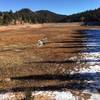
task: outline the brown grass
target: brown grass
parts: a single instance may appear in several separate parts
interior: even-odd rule
[[[75,67],[74,64],[68,64],[64,63],[60,64],[54,63],[33,63],[37,61],[39,62],[48,61],[63,61],[70,58],[71,57],[77,55],[76,53],[70,53],[81,49],[81,48],[76,49],[74,48],[58,48],[61,46],[71,46],[67,43],[56,43],[62,41],[75,41],[74,36],[76,36],[77,30],[82,30],[92,28],[94,27],[88,27],[77,25],[73,25],[68,26],[68,24],[62,24],[57,26],[54,24],[47,24],[42,25],[40,24],[36,25],[33,25],[15,26],[1,26],[0,29],[0,77],[1,79],[0,88],[8,88],[15,87],[26,86],[24,87],[31,85],[34,87],[41,86],[46,86],[60,83],[60,82],[56,80],[47,81],[49,80],[43,81],[33,81],[35,80],[28,82],[30,81],[15,81],[5,82],[7,77],[8,78],[17,76],[18,77],[32,75],[43,75],[47,74],[51,75],[64,74],[68,73],[73,70],[74,70]],[[47,37],[48,41],[43,47],[39,48],[36,45],[37,41],[42,39],[44,38]],[[75,44],[70,44],[73,46],[75,46]],[[77,44],[80,45],[81,45],[81,43]],[[82,40],[80,39],[79,39],[80,41]]]

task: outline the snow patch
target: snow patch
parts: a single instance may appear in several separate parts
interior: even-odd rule
[[[34,92],[33,91],[32,96],[40,95],[45,96],[49,96],[53,98],[55,99],[53,100],[76,100],[74,96],[70,91],[62,92],[54,91],[56,92],[49,91],[43,92],[45,91],[41,91],[39,92]]]
[[[100,94],[92,94],[89,100],[100,100]]]
[[[55,94],[55,99],[58,100],[75,100],[75,98],[72,93],[68,91],[69,92],[57,92],[53,93]]]
[[[100,72],[100,65],[96,65],[92,66],[87,67],[89,68],[84,68],[80,69],[79,73],[87,73],[85,72],[89,73],[93,73]]]

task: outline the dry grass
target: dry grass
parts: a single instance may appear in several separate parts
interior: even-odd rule
[[[47,24],[49,25],[44,24],[44,25],[39,24],[38,25],[34,25],[14,26],[4,26],[0,27],[0,76],[1,80],[0,87],[2,89],[7,89],[7,88],[29,86],[35,87],[53,85],[59,84],[61,83],[57,80],[53,80],[49,81],[48,80],[42,81],[33,81],[35,80],[29,81],[12,81],[6,82],[6,79],[12,77],[19,77],[33,75],[43,75],[47,74],[52,75],[62,74],[66,74],[73,70],[74,70],[75,66],[73,63],[68,64],[64,63],[35,63],[33,62],[57,61],[57,62],[66,60],[73,56],[77,55],[77,53],[71,53],[74,52],[77,50],[81,50],[81,48],[76,49],[74,48],[61,48],[59,47],[69,46],[73,46],[77,45],[73,43],[69,45],[69,43],[67,43],[67,41],[75,41],[74,36],[76,36],[77,30],[82,30],[91,28],[93,27],[88,27],[76,25],[71,24],[73,25],[68,26],[68,24],[60,25],[60,23],[57,27],[55,24]],[[38,48],[36,44],[39,39],[42,39],[46,37],[48,40],[48,41],[43,47],[39,48]],[[66,41],[65,45],[64,43],[63,43],[61,43],[65,41]],[[81,43],[78,43],[78,45],[81,45]],[[78,40],[81,41],[80,37]]]

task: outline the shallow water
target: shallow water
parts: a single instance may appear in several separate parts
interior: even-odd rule
[[[86,43],[86,47],[91,46],[91,48],[90,48],[89,47],[87,51],[90,52],[100,52],[100,30],[85,30],[87,31],[83,31],[83,36],[84,34],[85,38],[87,41],[83,42]],[[92,50],[89,50],[91,49],[92,48]],[[84,39],[82,40],[84,41]]]

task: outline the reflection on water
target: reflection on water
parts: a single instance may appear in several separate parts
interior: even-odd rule
[[[93,76],[90,78],[95,79],[95,83],[94,82],[93,80],[94,85],[93,83],[92,85],[88,82],[90,81],[87,81],[88,85],[88,88],[92,89],[96,89],[99,90],[100,88],[100,76],[99,78],[98,74],[100,71],[100,30],[86,30],[82,32],[82,35],[85,37],[83,38],[82,39],[83,42],[84,40],[83,45],[85,44],[85,48],[87,49],[84,50],[79,54],[81,59],[85,59],[87,62],[84,64],[83,69],[81,66],[79,73],[87,73],[85,72],[90,73],[92,74],[89,74],[90,76],[86,76],[89,78],[91,75]],[[95,72],[95,76],[94,74]]]
[[[82,54],[83,58],[88,59],[96,60],[94,59],[99,60],[100,58],[100,30],[86,30],[82,32],[83,33],[81,34],[85,36],[85,40],[88,40],[82,43],[85,44],[85,48],[87,48],[85,51],[84,50]],[[84,41],[84,39],[81,40]],[[87,53],[86,54],[86,52],[87,52]]]
[[[85,34],[85,39],[88,40],[84,42],[86,42],[85,45],[86,43],[86,47],[91,46],[91,48],[88,48],[87,52],[100,52],[100,30],[85,30],[87,31],[83,31],[84,36]]]
[[[95,65],[93,66],[98,65],[100,64],[100,30],[86,30],[81,32],[83,33],[79,35],[81,35],[81,37],[83,36],[83,39],[82,37],[81,40],[82,41],[83,41],[81,45],[84,45],[85,48],[80,51],[77,58],[79,58],[81,61],[84,60],[86,61],[84,66],[86,69],[86,65],[88,69],[91,65]]]

